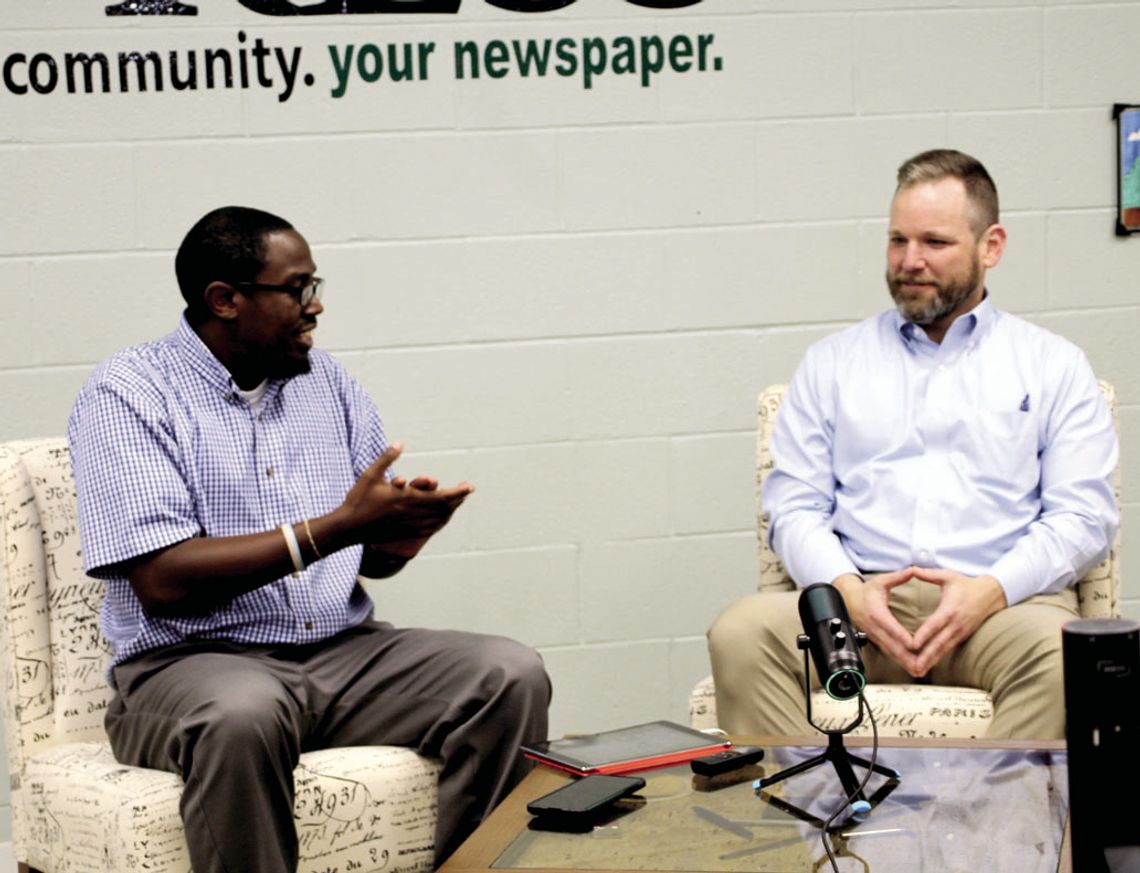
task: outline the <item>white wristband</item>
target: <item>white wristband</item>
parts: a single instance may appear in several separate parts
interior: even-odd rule
[[[291,524],[281,524],[280,529],[285,539],[295,570],[293,575],[297,575],[305,570],[305,566],[297,537]]]

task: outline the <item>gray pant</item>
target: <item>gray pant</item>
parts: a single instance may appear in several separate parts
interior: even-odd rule
[[[116,758],[123,763],[180,773],[185,783],[180,807],[194,873],[295,873],[299,847],[293,817],[293,771],[301,752],[328,747],[377,744],[405,746],[442,759],[435,861],[440,864],[529,770],[518,744],[546,739],[550,684],[538,653],[509,639],[461,632],[395,628],[385,623],[367,622],[320,643],[303,646],[256,646],[217,641],[193,642],[150,652],[114,668],[118,692],[107,714],[106,726]]]

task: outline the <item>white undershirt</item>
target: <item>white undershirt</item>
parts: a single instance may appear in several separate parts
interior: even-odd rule
[[[264,379],[260,384],[249,390],[245,390],[238,387],[238,391],[254,411],[256,411],[267,390],[268,384],[268,379]]]

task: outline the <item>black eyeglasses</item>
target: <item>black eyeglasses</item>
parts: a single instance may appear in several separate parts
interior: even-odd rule
[[[306,308],[315,300],[321,299],[325,282],[321,277],[314,276],[302,285],[280,284],[266,284],[251,282],[237,282],[231,283],[234,287],[255,290],[267,290],[288,293],[298,301],[302,309]]]

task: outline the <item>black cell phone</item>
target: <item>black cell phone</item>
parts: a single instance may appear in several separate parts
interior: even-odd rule
[[[633,793],[645,786],[645,781],[642,777],[595,774],[582,777],[528,803],[527,811],[534,816],[563,818],[586,817],[596,814],[617,799]]]

